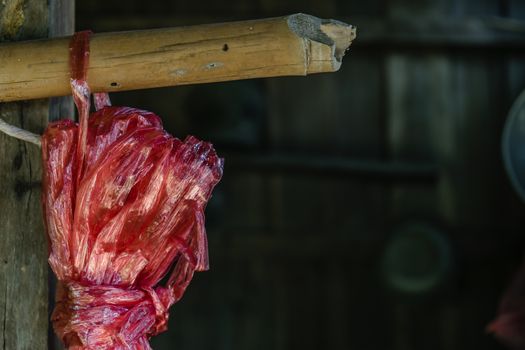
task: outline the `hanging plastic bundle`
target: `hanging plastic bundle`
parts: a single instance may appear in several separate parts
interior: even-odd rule
[[[163,128],[160,118],[153,113],[128,107],[111,107],[107,94],[94,94],[96,111],[90,115],[90,91],[86,79],[89,57],[89,31],[74,34],[70,45],[72,94],[79,113],[79,124],[66,120],[50,123],[42,138],[43,176],[43,206],[49,246],[49,263],[59,282],[52,320],[55,331],[69,349],[150,349],[149,338],[167,329],[168,309],[181,298],[195,271],[208,270],[207,240],[204,225],[204,209],[214,187],[222,176],[223,160],[218,158],[211,144],[189,137],[183,141],[169,135]],[[167,285],[159,285],[159,281],[168,274]]]

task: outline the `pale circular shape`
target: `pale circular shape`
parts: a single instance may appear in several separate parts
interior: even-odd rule
[[[516,100],[512,106],[507,118],[504,128],[502,138],[502,153],[504,166],[508,176],[514,189],[523,201],[525,201],[525,89]]]
[[[415,223],[407,225],[395,230],[385,249],[382,259],[382,273],[387,284],[396,291],[404,293],[419,294],[429,292],[442,285],[451,270],[452,260],[452,253],[447,239],[440,231],[426,224]]]

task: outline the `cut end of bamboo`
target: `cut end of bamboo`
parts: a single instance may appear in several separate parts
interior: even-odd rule
[[[288,25],[291,31],[304,40],[305,49],[305,53],[307,57],[305,70],[305,74],[328,72],[335,72],[341,67],[343,56],[349,48],[352,42],[356,37],[356,27],[333,19],[322,19],[306,14],[301,13],[288,16]]]

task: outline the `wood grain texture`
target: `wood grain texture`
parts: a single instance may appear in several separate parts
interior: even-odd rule
[[[73,34],[75,29],[75,1],[67,0],[49,0],[49,12],[54,14],[56,14],[49,19],[49,37],[52,38],[67,36]],[[71,96],[66,96],[64,97],[54,97],[50,99],[49,120],[52,121],[66,118],[73,119],[74,117],[74,108],[73,101]]]
[[[0,345],[2,349],[48,349],[48,278],[47,251],[43,227],[40,198],[41,160],[40,149],[2,134],[0,138],[0,183],[2,187],[0,193],[0,325],[2,329],[0,333]],[[55,18],[60,16],[61,10],[52,7],[60,1],[35,0],[31,1],[15,0],[4,0],[0,5],[0,41],[14,41],[44,38],[56,27]],[[48,121],[49,104],[48,100],[37,100],[32,102],[0,103],[0,118],[9,123],[40,134]]]
[[[92,36],[88,81],[93,92],[128,90],[177,85],[290,75],[304,75],[338,70],[344,53],[355,37],[355,28],[338,21],[326,20],[303,14],[295,14],[287,17],[176,28],[128,32],[96,34]],[[67,38],[2,45],[0,52],[0,101],[9,101],[65,95],[69,94],[68,36]]]
[[[48,313],[48,273],[46,243],[44,237],[40,199],[41,158],[40,148],[1,134],[0,139],[0,183],[2,187],[0,194],[0,230],[2,238],[0,242],[0,324],[2,328],[0,335],[0,343],[4,349],[47,349]],[[0,117],[8,122],[40,134],[47,121],[48,102],[43,99],[29,103],[8,103],[0,104]]]

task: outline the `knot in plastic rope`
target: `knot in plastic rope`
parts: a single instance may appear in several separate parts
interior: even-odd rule
[[[169,296],[166,289],[162,287],[155,288],[131,289],[124,287],[97,285],[88,286],[77,283],[59,283],[57,293],[56,306],[52,316],[52,320],[55,331],[69,349],[149,349],[148,338],[161,332],[167,328],[169,300]]]

